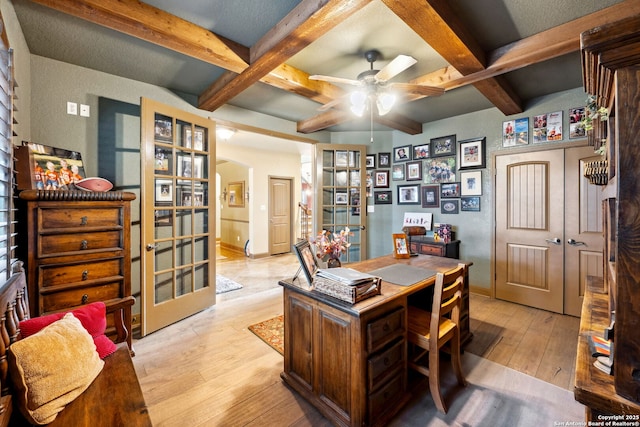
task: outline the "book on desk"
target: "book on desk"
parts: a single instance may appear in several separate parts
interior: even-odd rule
[[[315,274],[312,285],[314,290],[352,304],[381,293],[381,278],[370,274],[361,272],[353,269],[338,267],[340,268],[320,269]]]

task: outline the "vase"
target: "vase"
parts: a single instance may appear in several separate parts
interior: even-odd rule
[[[341,267],[341,262],[339,258],[329,258],[327,261],[327,267],[330,268],[334,268]]]

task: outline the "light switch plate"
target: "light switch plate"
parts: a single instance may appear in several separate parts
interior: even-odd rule
[[[67,114],[72,115],[77,115],[78,113],[78,107],[77,103],[71,102],[67,102]]]
[[[80,104],[80,116],[85,117],[90,117],[90,105]]]

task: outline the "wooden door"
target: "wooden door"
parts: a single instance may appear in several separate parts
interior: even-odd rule
[[[272,255],[290,252],[292,247],[292,223],[291,219],[293,206],[292,183],[292,178],[281,178],[269,177],[269,249],[270,255]]]
[[[141,122],[142,140],[141,237],[141,301],[141,331],[144,335],[185,318],[215,304],[215,170],[210,160],[215,158],[215,123],[210,120],[143,98]]]
[[[565,290],[564,313],[575,316],[581,316],[582,302],[588,276],[603,277],[602,198],[602,188],[589,183],[588,179],[584,176],[585,162],[594,158],[593,146],[570,148],[565,151],[565,233],[564,237],[565,257]]]
[[[350,230],[349,242],[352,244],[341,258],[342,263],[355,262],[366,259],[367,236],[366,223],[366,146],[358,145],[316,144],[316,201],[313,205],[317,207],[315,216],[316,234],[320,231],[325,230],[332,232],[339,232],[347,226]]]
[[[564,197],[564,162],[563,149],[536,152],[504,155],[496,157],[496,244],[495,249],[496,277],[495,289],[497,298],[559,313],[563,313],[563,270],[564,260],[563,239]]]

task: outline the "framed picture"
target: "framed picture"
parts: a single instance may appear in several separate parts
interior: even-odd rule
[[[431,139],[430,142],[431,154],[430,152],[431,157],[437,157],[450,156],[456,154],[456,135],[448,135],[450,136],[445,136]]]
[[[460,177],[461,189],[460,196],[478,196],[482,194],[482,171],[469,171],[467,172],[460,172]]]
[[[388,188],[389,186],[389,171],[383,171],[377,170],[379,171],[375,171],[375,174],[374,187],[379,188]]]
[[[481,138],[471,139],[459,142],[458,161],[458,170],[485,168],[486,166],[486,137]]]
[[[164,202],[173,202],[173,187],[172,180],[167,180],[161,179],[163,180],[157,179],[159,180],[155,180],[155,199],[156,203],[159,202],[163,203]]]
[[[173,223],[173,211],[168,209],[157,209],[154,211],[155,221],[155,226],[171,226]],[[171,206],[173,203],[165,203],[159,205]]]
[[[431,144],[427,143],[426,144],[418,145],[414,145],[413,148],[413,159],[416,160],[421,159],[425,159],[430,157],[430,145]]]
[[[316,258],[312,251],[309,241],[305,239],[293,245],[293,247],[297,257],[300,263],[300,268],[303,272],[309,284],[312,284],[314,276],[318,269],[318,266]]]
[[[387,152],[383,152],[385,153],[378,153],[378,167],[381,168],[389,168],[391,164],[391,153]]]
[[[228,186],[229,190],[228,194],[229,200],[229,207],[245,207],[244,196],[244,181],[238,181],[236,182],[229,182]]]
[[[172,154],[172,150],[166,150],[162,148],[155,148],[155,173],[158,174],[170,175],[172,171],[171,170],[172,163],[171,160]]]
[[[451,200],[442,200],[441,207],[441,213],[444,214],[458,214],[459,212],[459,200],[457,199],[453,199]]]
[[[417,160],[419,161],[410,162],[406,164],[406,180],[409,181],[422,180],[422,160]]]
[[[336,192],[335,195],[335,204],[338,205],[344,205],[348,204],[348,193],[344,192]]]
[[[403,164],[395,164],[392,168],[392,180],[397,181],[406,179],[405,178],[405,165]]]
[[[366,173],[366,179],[365,177],[366,183],[366,195],[367,197],[371,197],[372,195],[373,179],[372,175],[374,171],[367,170]]]
[[[156,114],[154,124],[154,136],[155,140],[170,142],[174,141],[173,140],[173,122],[172,118],[164,115]]]
[[[182,145],[186,148],[192,148],[192,130],[191,126],[186,126],[186,125],[181,128],[183,129],[182,136]]]
[[[559,141],[563,139],[563,111],[556,111],[558,112],[548,113],[547,116],[547,141]]]
[[[335,154],[335,166],[342,167],[346,167],[348,164],[348,152],[346,151],[336,151]]]
[[[440,190],[439,185],[431,185],[427,186],[422,186],[422,208],[436,208],[440,206],[439,197],[439,192]]]
[[[371,169],[376,167],[376,159],[375,155],[366,155],[366,167],[367,169]]]
[[[193,194],[193,201],[192,199],[193,206],[204,206],[207,204],[205,198],[205,193],[202,191],[194,191]]]
[[[410,145],[406,145],[406,146],[395,147],[393,150],[394,154],[394,162],[401,162],[410,160],[411,147]]]
[[[55,190],[76,190],[75,183],[86,178],[83,164],[80,152],[63,149],[30,142],[23,142],[23,146],[16,146],[13,152],[16,160],[15,165],[17,173],[15,177],[18,189]]]
[[[435,184],[452,182],[456,182],[456,156],[449,156],[451,157],[432,158],[431,160],[423,162],[424,164],[424,183],[429,184]]]
[[[569,139],[586,138],[586,131],[584,125],[582,121],[585,114],[585,110],[584,106],[579,108],[573,108],[569,109],[568,113],[569,117]]]
[[[188,207],[193,206],[193,195],[190,188],[188,187],[183,188],[185,189],[180,189],[179,193],[179,197],[177,201],[178,205]]]
[[[361,183],[360,172],[359,170],[351,170],[349,180],[350,184],[348,185],[352,186],[359,187]]]
[[[204,141],[205,129],[203,128],[195,127],[194,131],[193,144],[193,149],[201,151],[207,149],[204,145]]]
[[[398,185],[397,189],[398,193],[398,205],[409,205],[420,204],[420,184],[413,184],[411,185]]]
[[[459,181],[454,183],[445,183],[441,184],[440,188],[441,190],[441,197],[443,198],[447,198],[460,197],[460,185]]]
[[[375,192],[374,193],[374,204],[392,204],[392,191],[377,191]]]
[[[347,186],[348,180],[347,182],[348,177],[347,172],[346,170],[340,170],[335,172],[335,185],[338,186],[343,186],[341,187]]]
[[[187,155],[182,156],[178,156],[177,161],[177,175],[183,177],[191,178],[193,175],[191,156]]]
[[[482,198],[478,197],[473,196],[475,197],[463,197],[460,199],[461,205],[461,211],[467,211],[478,212],[482,209],[480,207],[481,199]]]
[[[533,121],[533,143],[539,143],[547,141],[547,114],[543,114],[534,116]]]
[[[409,245],[408,247],[406,236],[404,233],[393,233],[392,237],[394,248],[394,258],[409,258],[410,256]]]

